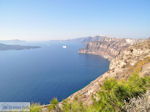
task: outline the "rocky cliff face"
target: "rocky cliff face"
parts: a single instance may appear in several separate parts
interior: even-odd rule
[[[132,74],[135,72],[139,72],[141,76],[142,75],[150,75],[150,40],[146,40],[146,41],[141,42],[133,45],[123,50],[119,54],[116,58],[112,59],[111,64],[110,62],[110,67],[109,71],[99,77],[95,80],[91,82],[91,83],[81,90],[75,93],[69,97],[70,100],[74,100],[77,96],[81,102],[88,104],[92,103],[91,100],[91,96],[97,92],[105,79],[112,77],[118,79],[122,79],[122,78],[126,79],[127,78]],[[100,47],[100,49],[102,48],[104,47]],[[124,43],[123,47],[125,45]]]
[[[138,42],[140,40],[135,39],[131,39],[119,38],[112,38],[100,36],[101,37],[96,36],[98,37],[88,38],[88,41],[87,40],[87,39],[83,42],[88,42],[87,44],[85,48],[84,49],[80,49],[79,53],[89,54],[100,55],[110,60],[117,56],[120,52],[121,51],[127,48],[128,46],[133,45],[133,44]]]

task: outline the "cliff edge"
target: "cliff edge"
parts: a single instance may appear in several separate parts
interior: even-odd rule
[[[86,47],[82,49],[80,49],[79,53],[86,54],[90,54],[103,56],[103,57],[108,59],[110,60],[114,58],[118,55],[119,55],[120,52],[125,49],[131,45],[132,45],[141,41],[140,39],[135,39],[119,38],[113,38],[100,36],[99,38],[97,37],[93,37],[93,40],[92,37],[90,42],[87,42]],[[95,40],[97,41],[94,41]]]
[[[68,98],[68,99],[73,100],[77,97],[82,102],[88,104],[92,103],[91,100],[92,95],[99,91],[100,86],[103,84],[104,80],[105,80],[112,77],[116,79],[125,79],[129,77],[132,73],[137,71],[140,72],[140,75],[150,75],[150,40],[146,40],[139,43],[136,43],[125,49],[121,52],[120,51],[119,55],[115,57],[117,58],[112,59],[110,64],[110,68],[109,71],[100,76],[95,80],[93,81],[88,85],[84,88],[75,93]]]

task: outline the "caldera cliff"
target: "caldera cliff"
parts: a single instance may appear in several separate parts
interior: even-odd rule
[[[132,45],[142,40],[136,39],[120,38],[115,38],[100,36],[95,36],[97,37],[89,38],[88,41],[90,42],[87,42],[86,47],[82,49],[80,49],[79,53],[86,54],[90,54],[103,56],[103,57],[108,59],[110,60],[114,58],[118,55],[119,55],[120,52],[125,49],[131,45]],[[84,40],[87,41],[87,40],[88,39]]]
[[[112,77],[118,79],[125,79],[129,77],[134,71],[134,70],[139,69],[140,75],[149,75],[150,77],[150,40],[142,40],[141,42],[135,43],[134,44],[127,47],[123,48],[125,50],[123,50],[120,49],[123,45],[119,48],[119,45],[118,47],[119,51],[118,49],[117,51],[120,53],[117,55],[115,54],[116,57],[112,59],[112,56],[111,58],[109,70],[105,73],[100,76],[95,80],[93,81],[88,85],[84,88],[70,96],[69,99],[73,100],[77,97],[79,97],[78,99],[82,100],[80,101],[82,102],[86,102],[86,104],[91,103],[92,103],[91,100],[92,95],[99,91],[100,85],[102,85],[105,79],[112,78]],[[100,47],[98,54],[99,55],[104,52],[100,52],[100,49],[104,47]],[[99,42],[103,45],[105,44],[103,43]],[[107,56],[110,56],[108,53]],[[117,44],[120,45],[122,43],[118,44],[120,43]],[[108,51],[104,51],[105,53]],[[115,52],[116,54],[116,51]],[[142,65],[139,65],[140,64]]]

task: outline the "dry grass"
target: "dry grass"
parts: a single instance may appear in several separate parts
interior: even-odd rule
[[[126,111],[129,112],[150,112],[150,91],[149,91],[141,97],[136,98],[132,98],[129,103],[126,103],[125,108]]]
[[[144,59],[139,61],[133,66],[128,66],[128,73],[126,74],[131,74],[140,73],[142,70],[143,65],[148,64],[146,63],[150,63],[150,57],[146,57],[148,58],[144,58]]]

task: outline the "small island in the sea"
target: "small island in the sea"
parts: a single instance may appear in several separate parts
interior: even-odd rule
[[[30,46],[16,45],[8,45],[0,43],[0,51],[5,50],[19,50],[30,49],[41,48],[38,46]]]

